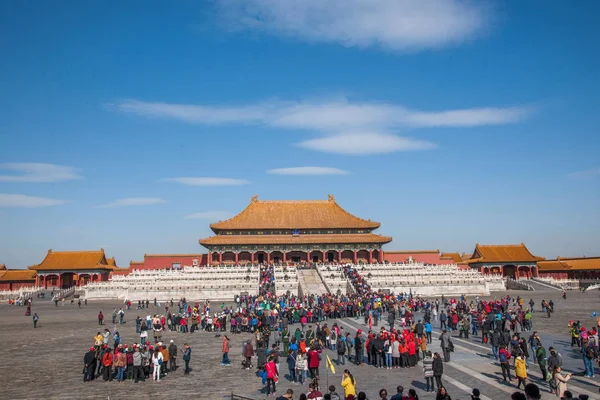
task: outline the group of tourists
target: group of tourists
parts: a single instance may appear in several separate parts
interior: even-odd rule
[[[130,379],[136,383],[149,379],[158,382],[170,372],[178,370],[177,361],[179,356],[178,349],[173,340],[171,340],[169,346],[160,342],[153,345],[148,342],[134,343],[130,345],[121,343],[119,332],[115,332],[113,336],[113,348],[109,345],[110,333],[106,328],[104,333],[98,332],[93,339],[94,345],[84,354],[83,381],[87,382],[98,380],[101,376],[104,381],[116,380],[120,383]],[[190,374],[189,364],[191,357],[191,347],[185,342],[183,349],[179,349],[185,365],[184,374]]]

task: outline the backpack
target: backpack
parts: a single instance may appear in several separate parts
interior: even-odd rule
[[[507,362],[510,357],[510,354],[506,352],[503,352],[499,353],[499,361],[502,363]]]
[[[556,379],[553,377],[552,376],[548,382],[549,385],[552,390],[556,390],[558,386],[557,383]]]

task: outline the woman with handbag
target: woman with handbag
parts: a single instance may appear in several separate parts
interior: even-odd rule
[[[162,366],[163,360],[163,356],[161,352],[160,352],[158,348],[156,348],[152,357],[153,372],[152,373],[153,381],[160,381],[160,371]]]
[[[276,365],[274,361],[274,357],[270,357],[264,368],[267,376],[266,389],[267,396],[270,396],[271,394],[276,392],[276,383],[278,379],[277,373],[277,369]]]

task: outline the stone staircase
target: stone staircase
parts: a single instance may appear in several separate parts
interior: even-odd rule
[[[319,295],[325,294],[329,292],[326,285],[318,274],[317,270],[313,269],[299,269],[298,272],[298,277],[300,285],[304,294],[312,294]]]

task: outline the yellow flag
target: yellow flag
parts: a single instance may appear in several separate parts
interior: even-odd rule
[[[333,374],[335,374],[335,368],[333,364],[328,355],[326,356],[327,358],[327,366],[329,367]]]

